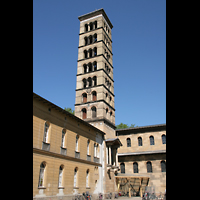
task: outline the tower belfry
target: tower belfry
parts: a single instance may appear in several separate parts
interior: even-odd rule
[[[98,128],[106,133],[106,138],[115,138],[115,117],[114,94],[113,66],[112,41],[112,31],[113,26],[108,17],[103,9],[99,9],[79,17],[80,25],[78,55],[77,74],[76,91],[75,111],[75,115],[80,118]]]

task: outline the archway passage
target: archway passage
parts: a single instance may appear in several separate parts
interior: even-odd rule
[[[118,193],[121,193],[123,195],[128,195],[129,197],[134,196],[138,196],[142,197],[142,195],[145,191],[145,187],[148,185],[149,179],[151,177],[145,176],[125,176],[121,175],[123,176],[116,176],[116,181],[118,188]]]

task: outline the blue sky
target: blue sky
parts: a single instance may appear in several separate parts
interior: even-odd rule
[[[78,16],[80,16],[98,9],[103,8],[108,16],[113,26],[112,33],[112,37],[114,77],[115,109],[115,122],[117,126],[121,122],[129,125],[134,124],[141,126],[166,123],[166,0],[103,0],[99,1],[89,0],[75,0],[71,1],[67,0],[33,0],[33,92],[41,96],[62,108],[67,107],[74,109],[75,99],[76,80],[78,53],[79,33],[79,24]]]

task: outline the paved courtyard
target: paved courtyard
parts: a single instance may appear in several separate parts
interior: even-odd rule
[[[119,197],[118,200],[142,200],[142,197],[129,197],[131,198],[127,197]]]

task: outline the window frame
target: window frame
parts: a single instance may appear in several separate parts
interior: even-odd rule
[[[72,187],[76,188],[78,184],[78,167],[75,167],[74,170],[74,186]]]
[[[131,147],[131,139],[129,138],[126,139],[127,143],[127,147]]]
[[[61,147],[64,148],[66,147],[65,143],[66,135],[66,129],[63,129],[62,132]]]
[[[63,188],[63,174],[64,166],[62,165],[60,165],[59,170],[59,175],[58,184],[58,188]]]
[[[45,177],[46,167],[46,163],[43,161],[40,165],[39,179],[38,184],[38,188],[45,187],[44,185],[45,181]]]
[[[151,135],[149,138],[150,142],[150,145],[155,145],[154,136]]]
[[[163,133],[161,137],[162,139],[162,144],[166,144],[166,135],[164,134]]]
[[[75,150],[76,152],[80,152],[78,151],[79,149],[79,135],[77,133],[76,137]]]
[[[152,167],[152,163],[153,162],[149,161],[146,163],[147,169],[147,173],[152,173],[153,172]]]
[[[91,187],[89,185],[89,175],[90,177],[89,172],[90,172],[88,168],[86,171],[86,188],[87,188]]]
[[[44,143],[48,143],[49,135],[50,123],[46,121],[45,123],[44,130],[43,141]]]
[[[124,173],[125,175],[125,163],[123,162],[121,163],[120,164],[120,169],[121,173]]]
[[[139,173],[138,170],[138,164],[139,163],[135,162],[133,164],[133,173]]]
[[[143,146],[142,139],[142,137],[138,137],[138,146]]]
[[[161,166],[161,172],[166,172],[166,161],[163,160],[160,162]]]

